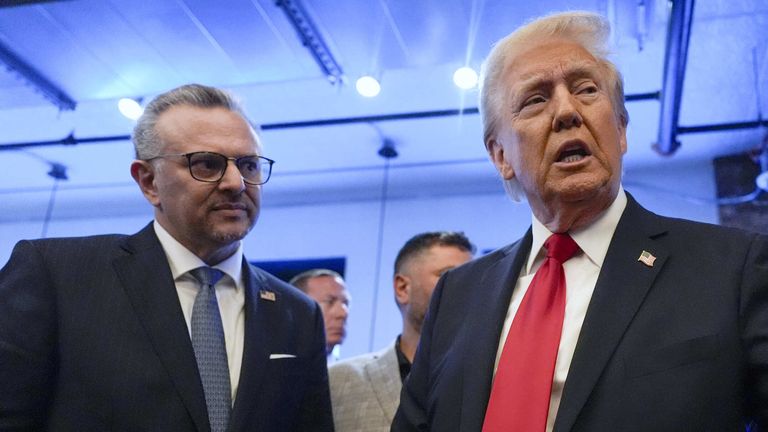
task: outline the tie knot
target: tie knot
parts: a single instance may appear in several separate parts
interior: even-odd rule
[[[209,267],[199,267],[194,269],[189,272],[200,284],[210,286],[212,287],[223,277],[224,273],[217,269]]]
[[[572,257],[579,249],[579,247],[573,239],[568,234],[554,233],[545,241],[544,245],[547,251],[547,258],[553,258],[562,263],[563,263]]]

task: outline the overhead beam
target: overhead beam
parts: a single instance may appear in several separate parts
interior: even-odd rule
[[[294,28],[298,35],[302,43],[310,52],[313,58],[326,76],[329,81],[333,84],[341,84],[344,79],[344,73],[341,66],[334,57],[310,16],[306,11],[300,0],[277,0],[275,4],[283,10],[290,23]]]
[[[47,3],[58,2],[71,1],[69,0],[0,0],[0,8],[12,7],[19,6],[29,5],[41,3]]]
[[[57,87],[38,71],[22,59],[4,44],[0,41],[0,62],[4,63],[10,71],[16,74],[34,88],[35,90],[61,110],[74,110],[76,106],[76,102],[63,90]]]
[[[667,34],[664,64],[663,86],[661,96],[660,118],[657,144],[653,146],[656,151],[663,155],[672,155],[679,147],[681,143],[677,140],[679,116],[686,68],[688,49],[693,17],[694,0],[673,0]]]
[[[296,128],[315,127],[356,123],[366,123],[396,120],[432,118],[464,114],[474,114],[478,112],[477,108],[470,108],[462,110],[450,110],[423,112],[394,114],[376,116],[341,118],[290,123],[278,123],[261,125],[261,130],[275,130]],[[121,142],[131,140],[131,135],[121,135],[81,138],[76,138],[71,134],[63,139],[55,140],[12,143],[0,144],[0,150],[17,150],[35,147],[87,144],[109,142]],[[768,128],[768,120],[749,121],[682,126],[678,127],[678,135],[751,129]]]
[[[476,106],[466,108],[398,113],[367,116],[347,117],[278,123],[262,124],[260,130],[274,130],[341,125],[360,123],[371,123],[401,120],[409,120],[479,114],[479,110]],[[34,147],[85,144],[89,143],[116,142],[131,140],[131,135],[120,135],[84,138],[77,138],[71,134],[63,139],[43,141],[10,143],[0,144],[0,150],[15,150]],[[651,92],[625,95],[626,102],[649,100],[655,100],[659,98],[659,92]]]

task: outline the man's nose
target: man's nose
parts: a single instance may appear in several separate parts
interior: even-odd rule
[[[345,319],[347,318],[349,313],[349,309],[348,305],[341,303],[338,307],[338,314],[341,318]]]
[[[579,127],[583,124],[583,119],[579,111],[578,101],[574,97],[574,95],[567,89],[563,88],[559,88],[555,91],[553,103],[554,111],[552,129],[556,132],[573,127]]]
[[[245,189],[245,184],[242,176],[238,168],[233,160],[228,160],[226,165],[224,174],[222,178],[219,183],[219,187],[223,189],[241,191]]]

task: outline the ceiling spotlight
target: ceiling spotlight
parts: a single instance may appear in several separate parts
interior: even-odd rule
[[[380,93],[381,87],[379,83],[376,79],[371,76],[366,75],[357,79],[355,87],[359,94],[365,97],[375,97]]]
[[[143,114],[143,109],[137,100],[132,98],[123,98],[118,101],[118,108],[122,115],[132,120],[136,120]]]
[[[756,186],[760,189],[764,191],[768,191],[768,171],[763,171],[757,176],[755,180],[756,182]]]
[[[473,88],[477,85],[478,79],[478,75],[472,68],[464,66],[458,69],[454,72],[453,76],[453,80],[456,86],[463,89],[469,89]]]

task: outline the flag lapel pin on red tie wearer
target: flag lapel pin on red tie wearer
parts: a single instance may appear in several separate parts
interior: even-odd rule
[[[266,300],[274,302],[276,301],[276,296],[274,292],[273,291],[263,290],[259,290],[260,298]]]
[[[640,256],[639,255],[638,261],[642,262],[644,264],[649,267],[653,267],[656,257],[649,252],[644,250],[643,250]]]

